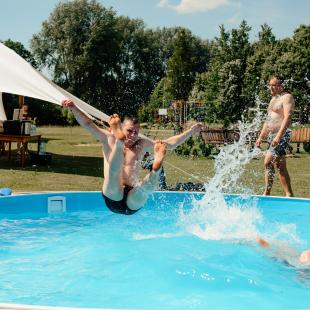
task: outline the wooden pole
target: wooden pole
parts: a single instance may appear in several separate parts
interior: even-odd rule
[[[21,109],[24,104],[24,96],[19,95],[18,98],[19,108]]]

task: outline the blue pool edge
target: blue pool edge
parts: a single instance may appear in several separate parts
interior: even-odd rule
[[[0,214],[44,213],[71,211],[100,210],[107,209],[100,191],[58,191],[56,192],[33,193],[21,194],[14,194],[10,196],[4,196],[0,197]],[[191,204],[193,200],[200,200],[205,196],[205,192],[155,191],[149,198],[144,209],[151,208],[153,205],[160,204],[164,207],[174,207],[186,203]],[[236,194],[224,194],[225,199],[228,203],[236,201],[250,202],[255,201],[259,207],[264,207],[268,205],[277,205],[277,207],[290,206],[296,206],[305,205],[310,207],[310,199],[304,198],[254,195],[248,196]]]

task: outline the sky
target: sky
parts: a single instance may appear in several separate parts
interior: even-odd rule
[[[219,25],[223,24],[227,30],[239,27],[241,20],[246,20],[252,28],[250,35],[252,41],[256,40],[262,24],[266,23],[271,26],[277,39],[291,37],[295,29],[301,24],[310,24],[310,0],[96,0],[107,8],[112,7],[118,15],[124,15],[133,18],[139,18],[143,20],[148,28],[182,26],[191,30],[193,34],[205,39],[212,39],[219,35]],[[0,41],[9,39],[23,43],[28,49],[33,34],[39,32],[43,21],[47,20],[57,3],[65,1],[55,0],[0,0]]]

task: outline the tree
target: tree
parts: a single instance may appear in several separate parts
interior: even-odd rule
[[[187,100],[188,98],[194,82],[196,73],[205,71],[208,63],[208,51],[199,40],[192,36],[191,33],[181,28],[177,33],[174,43],[174,48],[172,56],[168,61],[166,88],[172,98],[180,100],[180,99]]]
[[[268,47],[274,45],[276,42],[276,40],[271,28],[268,24],[264,23],[265,24],[261,25],[261,30],[258,34],[259,39],[258,44],[261,45],[267,45]]]
[[[119,47],[118,34],[115,28],[116,22],[114,11],[104,8],[94,1],[80,0],[74,0],[76,1],[61,3],[57,5],[47,21],[43,23],[41,31],[33,36],[31,46],[34,54],[42,66],[46,66],[51,72],[56,83],[57,83],[71,92],[101,109],[105,108],[105,101],[110,101],[111,97],[109,87],[113,87],[113,83],[115,79],[115,70],[118,60],[118,53],[116,53]]]
[[[310,64],[310,51],[309,47],[310,33],[310,26],[301,25],[300,27],[295,30],[293,38],[284,39],[277,42],[263,66],[262,75],[265,81],[268,81],[271,75],[277,74],[282,76],[285,80],[285,88],[294,95],[296,104],[296,108],[301,108],[304,106],[309,104],[310,88],[309,82]]]
[[[160,68],[166,76],[160,80],[152,92],[149,99],[139,110],[139,114],[142,119],[150,121],[160,107],[168,107],[170,103],[173,99],[188,98],[196,74],[206,71],[210,58],[209,47],[209,43],[193,36],[190,31],[180,27],[176,28],[168,28],[158,29],[153,32],[154,38],[154,42],[157,42]]]
[[[161,48],[162,31],[145,29],[145,25],[142,20],[119,16],[111,9],[107,9],[94,0],[75,0],[70,2],[60,3],[51,14],[48,20],[44,22],[41,31],[32,38],[32,50],[42,66],[47,66],[52,73],[55,82],[94,106],[108,113],[117,112],[121,114],[136,114],[140,105],[148,100],[149,96],[156,85],[165,74],[166,68],[167,47]]]
[[[247,102],[251,105],[255,105],[256,97],[258,96],[265,101],[269,98],[269,92],[266,86],[266,81],[263,75],[263,69],[267,59],[275,59],[273,51],[277,43],[271,27],[266,24],[261,25],[261,30],[258,35],[259,39],[258,41],[253,43],[253,54],[247,58],[246,68],[244,76],[244,86],[243,94]]]
[[[250,28],[244,20],[238,29],[233,29],[229,32],[225,30],[224,26],[220,26],[220,36],[213,41],[211,45],[211,61],[207,72],[201,76],[197,76],[194,88],[197,87],[197,83],[203,82],[206,86],[199,85],[200,90],[204,88],[204,94],[203,98],[209,111],[213,113],[213,117],[207,116],[208,120],[221,122],[226,125],[230,122],[236,121],[241,115],[244,109],[248,104],[244,95],[244,77],[247,65],[247,60],[253,52],[249,39]]]
[[[156,86],[152,92],[150,96],[149,100],[147,104],[141,106],[138,113],[140,121],[145,121],[150,123],[154,123],[154,118],[159,108],[168,108],[170,103],[173,99],[170,95],[165,88],[166,86],[166,78],[163,78]]]
[[[160,48],[157,33],[152,30],[145,29],[144,23],[140,20],[133,20],[126,17],[119,17],[117,20],[117,25],[120,37],[120,49],[119,47],[120,57],[117,69],[117,100],[122,107],[122,113],[136,114],[140,106],[149,99],[151,92],[163,76],[165,71],[164,64],[159,55]]]

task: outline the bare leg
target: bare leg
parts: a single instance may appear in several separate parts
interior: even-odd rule
[[[121,176],[123,165],[123,149],[124,143],[123,141],[125,137],[121,130],[121,123],[119,118],[117,114],[110,117],[109,124],[113,134],[114,134],[116,139],[113,147],[109,156],[105,161],[106,168],[105,169],[105,176],[103,185],[102,189],[102,193],[109,198],[113,200],[118,201],[122,200],[123,196],[123,186],[121,182]]]
[[[145,203],[149,196],[156,188],[158,186],[160,171],[166,152],[166,144],[160,141],[155,143],[154,148],[154,160],[152,170],[143,180],[142,184],[132,189],[129,193],[127,199],[127,206],[132,210],[137,210],[144,206]]]
[[[287,198],[288,197],[294,197],[291,185],[290,178],[286,165],[286,161],[285,156],[282,156],[278,158],[276,162],[276,165],[279,171],[279,179],[282,186],[285,192]]]
[[[162,166],[163,161],[166,154],[166,144],[160,141],[159,141],[155,143],[154,148],[154,160],[152,168],[153,171],[158,171]]]
[[[267,152],[264,163],[265,169],[265,186],[264,195],[270,195],[274,179],[275,174],[274,163],[273,155],[269,152]]]

